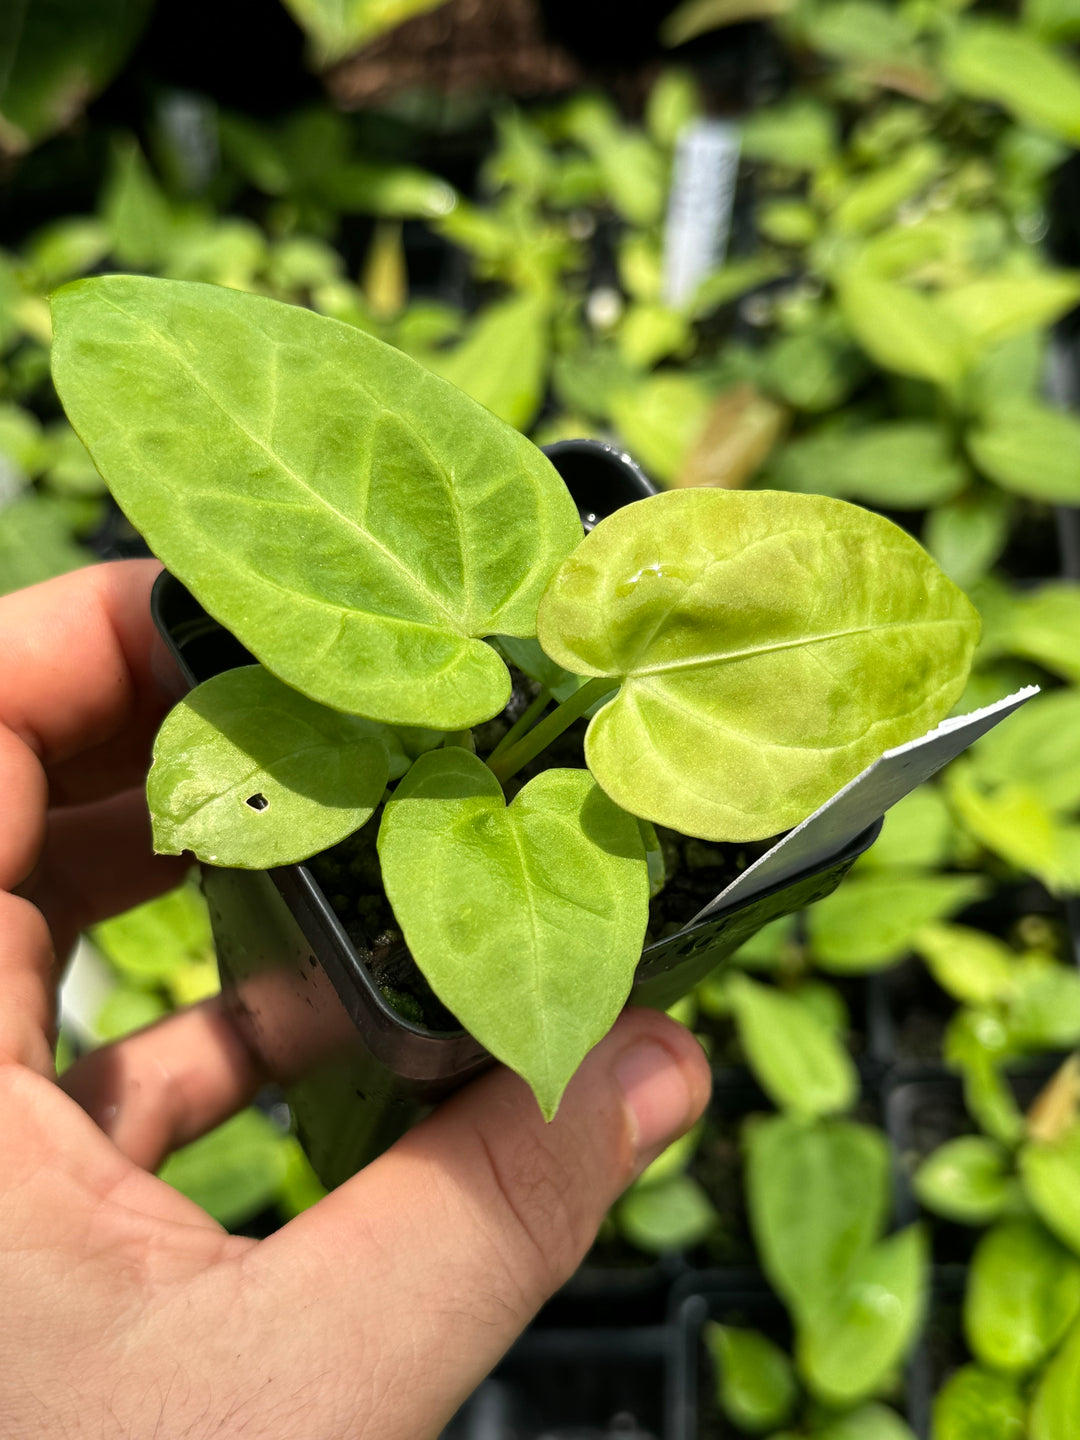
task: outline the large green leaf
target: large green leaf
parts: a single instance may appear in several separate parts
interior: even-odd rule
[[[1034,1395],[1029,1420],[1029,1440],[1075,1440],[1077,1417],[1080,1413],[1080,1321],[1073,1328],[1066,1340],[1041,1377]]]
[[[311,39],[315,57],[320,64],[330,64],[415,15],[438,8],[446,0],[284,0],[286,6]]]
[[[738,1024],[740,1039],[753,1071],[772,1100],[781,1107],[804,1116],[822,1115],[848,1109],[858,1092],[858,1075],[841,1039],[799,999],[735,973],[729,983],[728,992]]]
[[[1008,1151],[985,1136],[968,1135],[945,1142],[924,1161],[913,1177],[913,1189],[921,1204],[935,1213],[964,1224],[982,1225],[999,1217],[1015,1197],[1015,1182],[1009,1174]]]
[[[1032,499],[1067,504],[1080,504],[1080,420],[1034,401],[1020,400],[999,406],[979,425],[968,432],[966,442],[975,463],[984,474],[1005,488]]]
[[[271,671],[325,704],[392,722],[456,730],[493,716],[506,704],[510,687],[507,667],[482,637],[491,633],[534,634],[536,603],[551,572],[582,533],[573,502],[555,471],[537,449],[474,402],[400,353],[352,327],[253,295],[193,284],[116,276],[76,283],[55,295],[54,376],[71,420],[128,516],[166,564]]]
[[[1080,1264],[1036,1220],[1014,1219],[995,1226],[979,1242],[970,1268],[964,1306],[964,1324],[968,1343],[977,1360],[993,1370],[1021,1374],[1035,1370],[1059,1342],[1080,1311]]]
[[[1070,60],[1039,39],[1015,26],[999,20],[969,21],[958,27],[950,44],[946,47],[943,58],[947,76],[962,93],[981,99],[996,101],[1012,112],[1018,119],[1075,143],[1080,142],[1080,72]]]
[[[1076,1254],[1080,1255],[1080,1128],[1075,1127],[1056,1141],[1030,1141],[1020,1153],[1020,1171],[1027,1197],[1039,1216],[1051,1231]]]
[[[191,852],[203,861],[222,866],[257,869],[299,862],[340,841],[367,822],[382,797],[389,773],[388,738],[382,725],[331,710],[294,691],[257,665],[225,671],[196,688],[173,708],[157,735],[147,787],[155,850],[162,853]]]
[[[836,973],[855,973],[877,969],[901,957],[912,945],[924,926],[943,919],[984,895],[987,885],[979,876],[946,874],[930,875],[896,873],[858,875],[814,906],[808,913],[811,948],[819,966]]]
[[[717,1371],[717,1396],[724,1414],[743,1431],[757,1433],[784,1424],[793,1414],[798,1397],[798,1387],[791,1359],[777,1344],[758,1331],[709,1322],[704,1328],[703,1339]]]
[[[378,843],[385,887],[412,953],[436,994],[482,1044],[529,1082],[547,1119],[554,1114],[565,1086],[585,1054],[607,1032],[627,999],[645,931],[649,889],[643,842],[637,822],[612,804],[584,770],[547,770],[523,788],[508,807],[489,767],[464,749],[450,748],[422,756],[387,803]]]
[[[1015,1379],[987,1371],[973,1365],[966,1365],[955,1371],[935,1398],[933,1409],[933,1440],[1024,1440],[1026,1406]]]
[[[771,492],[738,493],[712,489],[671,492],[636,503],[604,519],[555,575],[539,607],[538,635],[547,654],[573,672],[623,682],[619,694],[592,719],[586,738],[587,763],[611,798],[633,813],[705,839],[758,839],[797,823],[885,750],[921,734],[945,714],[961,691],[979,627],[974,609],[909,536],[884,519],[833,499]]]
[[[793,1116],[779,1116],[754,1122],[748,1129],[747,1195],[754,1234],[762,1264],[772,1284],[798,1317],[807,1318],[834,1292],[881,1233],[889,1202],[889,1151],[884,1136],[873,1128],[840,1120],[809,1122]]]
[[[8,0],[0,9],[0,152],[19,153],[70,122],[113,77],[134,44],[152,8],[152,0],[42,0]]]
[[[902,1359],[917,1335],[923,1312],[927,1278],[927,1241],[920,1226],[912,1226],[864,1251],[837,1290],[812,1311],[799,1329],[797,1356],[800,1372],[816,1395],[829,1404],[850,1405],[875,1393]]]

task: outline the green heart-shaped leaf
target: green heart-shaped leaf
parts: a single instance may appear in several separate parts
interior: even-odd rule
[[[582,530],[570,495],[547,459],[521,435],[402,353],[345,324],[248,293],[143,277],[112,276],[75,283],[54,296],[54,374],[69,416],[124,511],[167,565],[270,671],[325,704],[388,722],[460,730],[498,714],[511,693],[507,667],[482,637],[492,634],[533,635],[538,599],[553,569],[579,542]]]
[[[196,688],[172,709],[157,736],[147,788],[155,849],[162,853],[193,852],[199,859],[219,866],[259,869],[301,861],[345,838],[369,820],[386,787],[389,770],[387,741],[382,725],[328,709],[292,690],[257,665],[224,672]]]
[[[759,840],[799,822],[884,751],[923,733],[946,714],[961,692],[980,626],[975,609],[915,541],[887,520],[837,500],[805,495],[697,490],[662,494],[622,509],[600,523],[556,573],[540,604],[537,633],[547,654],[573,673],[622,680],[621,692],[592,719],[585,743],[588,765],[611,799],[640,816],[709,840]]]
[[[387,803],[377,842],[385,887],[415,960],[440,999],[490,1052],[529,1082],[547,1119],[554,1115],[565,1086],[585,1055],[610,1028],[628,996],[647,922],[648,876],[640,830],[634,818],[615,807],[584,770],[552,769],[533,779],[506,807],[500,786],[488,767],[464,749],[450,748],[421,756]]]

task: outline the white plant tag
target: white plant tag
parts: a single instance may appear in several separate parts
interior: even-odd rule
[[[739,127],[733,123],[707,119],[694,121],[683,128],[677,140],[664,240],[664,297],[669,307],[678,308],[691,298],[702,281],[724,260],[729,238],[736,186],[741,139]]]
[[[689,923],[696,924],[810,869],[835,854],[904,797],[1038,692],[1039,686],[1028,686],[1012,695],[965,716],[948,719],[922,737],[884,753],[742,873]]]

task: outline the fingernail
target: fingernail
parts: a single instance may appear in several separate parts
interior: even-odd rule
[[[664,1143],[674,1138],[685,1129],[689,1118],[690,1095],[681,1067],[670,1051],[655,1040],[638,1040],[620,1056],[614,1067],[614,1075],[632,1119],[636,1149],[639,1156],[654,1151]]]

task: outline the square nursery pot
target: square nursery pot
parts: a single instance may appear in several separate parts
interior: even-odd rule
[[[247,1040],[288,1099],[302,1144],[323,1183],[334,1187],[382,1151],[437,1101],[493,1063],[486,1050],[465,1031],[437,1032],[402,1017],[384,997],[366,965],[362,945],[353,943],[307,866],[295,865],[260,872],[202,868],[223,986]],[[630,1001],[666,1009],[768,922],[829,894],[878,833],[883,811],[1018,704],[1018,696],[883,756],[756,862],[681,930],[644,948]],[[156,583],[152,604],[155,622],[191,684],[254,658],[167,572]],[[653,494],[652,486],[629,457],[598,441],[567,441],[546,451],[572,492],[587,530],[619,506]]]

